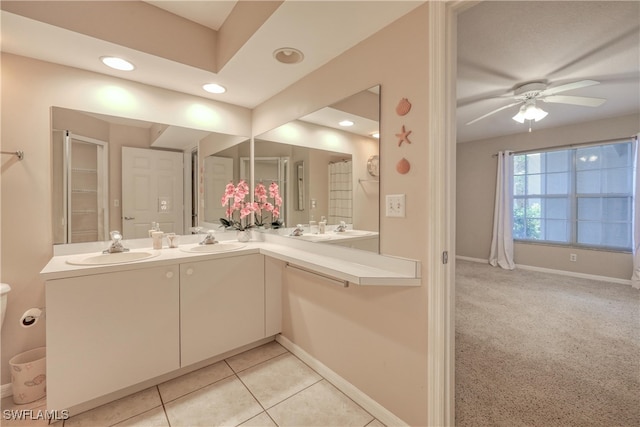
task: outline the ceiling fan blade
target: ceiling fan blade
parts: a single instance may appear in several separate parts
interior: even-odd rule
[[[470,121],[465,124],[465,125],[469,125],[481,120],[498,112],[522,103],[521,101],[517,101],[519,102],[512,103],[494,110],[484,115]]]
[[[558,95],[554,95],[552,96],[546,96],[541,99],[542,101],[550,103],[556,103],[576,105],[582,106],[593,107],[597,107],[603,104],[607,100],[602,98],[585,97]]]
[[[566,84],[551,88],[546,89],[541,92],[540,95],[541,96],[553,95],[562,92],[576,89],[596,85],[601,83],[593,80],[582,80],[575,82]]]

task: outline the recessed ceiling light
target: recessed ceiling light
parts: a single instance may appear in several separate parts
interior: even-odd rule
[[[100,58],[103,63],[109,67],[119,70],[124,71],[130,71],[136,68],[131,62],[117,57],[104,56]]]
[[[295,64],[301,62],[304,58],[304,54],[300,50],[293,48],[287,47],[285,48],[281,48],[274,51],[273,54],[274,58],[278,61],[285,64]]]
[[[372,134],[371,132],[371,136],[374,138],[379,139],[380,137],[379,132],[373,132]]]
[[[211,83],[203,85],[203,89],[208,92],[216,94],[226,93],[226,88],[218,84],[214,83]]]
[[[350,120],[343,120],[339,122],[339,125],[345,127],[353,126],[354,124],[354,122]]]

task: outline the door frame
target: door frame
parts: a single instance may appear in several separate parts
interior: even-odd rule
[[[71,238],[72,214],[71,178],[72,152],[72,140],[76,140],[84,143],[96,145],[98,156],[96,175],[97,174],[98,185],[101,190],[97,193],[98,208],[97,215],[100,216],[100,210],[102,210],[102,230],[98,230],[98,237],[100,237],[100,231],[102,231],[104,239],[108,239],[110,222],[109,183],[109,146],[108,142],[76,134],[68,130],[63,130],[63,197],[65,201],[63,205],[63,215],[65,223],[64,229],[65,243],[74,243]]]
[[[428,426],[455,426],[455,279],[456,157],[456,76],[457,46],[457,15],[480,1],[449,0],[445,2],[434,1],[428,2],[429,12],[429,82],[428,86],[430,103],[428,111],[429,145],[428,153],[429,171],[429,182],[442,184],[432,185],[429,194],[429,205],[435,207],[429,220],[427,242],[431,257],[430,264],[433,268],[428,268],[428,304],[427,407]],[[444,260],[445,252],[448,259]]]

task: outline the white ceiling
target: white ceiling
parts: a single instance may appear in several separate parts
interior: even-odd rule
[[[528,123],[520,124],[510,118],[518,112],[518,106],[511,107],[466,127],[467,122],[515,101],[500,96],[511,93],[518,84],[534,81],[545,81],[552,87],[584,79],[594,79],[602,84],[561,93],[567,95],[607,98],[606,102],[597,108],[545,103],[538,105],[550,114],[544,119],[531,125],[533,130],[640,112],[640,2],[549,1],[486,1],[461,13],[458,18],[458,66],[457,87],[458,109],[457,118],[458,142],[463,142],[528,131]]]
[[[423,3],[422,1],[284,1],[217,74],[138,51],[14,14],[2,10],[2,51],[97,72],[250,108],[255,107]],[[234,2],[220,1],[155,1],[148,2],[188,19],[216,17],[212,20],[197,20],[217,30],[227,16]],[[125,57],[135,63],[136,70],[126,73],[107,69],[97,59],[106,54]],[[305,57],[303,62],[293,65],[282,64],[274,60],[272,52],[281,47],[293,47],[302,51]],[[213,80],[229,89],[225,94],[215,95],[202,91],[202,85]]]
[[[233,9],[237,2],[236,0],[197,1],[173,0],[146,0],[145,2],[187,19],[205,26],[214,30],[218,31]]]
[[[583,79],[597,79],[602,84],[564,93],[568,95],[602,97],[608,100],[602,107],[593,108],[555,104],[543,104],[549,115],[543,120],[533,124],[533,130],[625,114],[637,113],[640,109],[640,2],[542,1],[484,1],[460,14],[458,21],[458,141],[462,142],[527,131],[528,125],[511,120],[518,107],[512,107],[469,126],[464,123],[513,101],[499,96],[509,93],[521,83],[544,80],[551,87]],[[253,108],[421,4],[422,1],[288,1],[284,2],[217,74],[2,11],[2,51],[119,77],[249,108]],[[232,1],[146,1],[153,5],[216,30],[223,24],[236,2]],[[136,71],[127,74],[105,68],[96,58],[106,53],[126,56],[136,64]],[[305,61],[296,65],[283,65],[273,60],[272,51],[284,46],[300,48],[305,54]],[[201,85],[213,80],[227,87],[228,92],[219,96],[203,92]]]

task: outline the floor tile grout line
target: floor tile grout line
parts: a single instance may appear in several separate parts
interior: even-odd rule
[[[166,403],[168,404],[189,395],[202,390],[219,382],[227,379],[235,375],[234,371],[232,373],[214,381],[192,390],[186,393],[169,400]],[[212,366],[213,364],[212,365],[208,365],[208,366]],[[220,362],[216,362],[214,363],[218,363]],[[195,372],[197,371],[193,371],[191,372]],[[189,374],[185,374],[183,375],[187,375]],[[178,377],[176,378],[180,378],[182,377]],[[164,407],[164,402],[163,405]]]
[[[153,407],[141,412],[123,419],[118,421],[115,423],[109,425],[109,427],[112,427],[118,424],[136,417],[156,409],[160,407],[164,407],[161,394],[157,385],[148,388],[155,388],[157,393],[160,400],[160,405],[156,406]],[[123,399],[127,398],[128,397],[132,395],[129,395],[122,398]],[[110,402],[103,405],[101,406],[108,405]]]
[[[320,379],[298,391],[290,395],[267,408],[261,403],[249,388],[242,380],[237,372],[236,375],[241,382],[249,392],[258,402],[265,412],[270,409],[279,404],[299,393],[320,382],[325,379],[322,375],[318,373],[292,353],[287,350],[287,351],[277,356],[263,362],[256,364],[251,367],[239,372],[242,372],[265,363],[267,361],[275,359],[281,356],[290,355],[294,356],[297,360],[301,362],[313,372],[320,377]]]
[[[162,406],[163,411],[169,427],[171,427],[171,422],[168,415],[164,400],[160,391],[159,384],[155,386],[157,389],[160,399]]]
[[[338,387],[329,380],[323,377],[326,381],[340,393],[370,416],[373,418],[369,421],[364,427],[369,423],[377,419],[376,417],[364,408],[345,393]]]
[[[247,384],[244,383],[240,377],[236,374],[237,378],[262,408],[264,413],[273,421],[276,426],[280,426],[271,416],[268,411],[269,410],[282,403],[294,396],[320,382],[325,378],[321,377],[319,380],[290,395],[283,399],[266,408],[254,394],[250,389]],[[248,419],[251,419],[255,417],[260,414],[258,414]],[[241,423],[238,426],[247,421],[249,420],[245,420]]]
[[[235,375],[236,377],[240,382],[251,395],[254,399],[260,406],[262,408],[262,412],[263,412],[273,421],[276,426],[280,426],[273,419],[259,400],[242,380],[238,375],[236,372]],[[259,413],[255,415],[246,420],[242,421],[241,423],[236,426],[237,427],[261,414]]]
[[[372,421],[377,419],[374,415],[370,413],[359,404],[356,402],[349,396],[345,393],[338,387],[329,380],[327,379],[322,375],[297,356],[294,354],[290,352],[290,354],[291,354],[304,364],[310,369],[317,374],[323,379],[333,386],[336,390],[342,394],[369,415],[374,418],[367,423],[371,423]],[[366,423],[365,426],[366,427]]]
[[[237,374],[260,365],[277,358],[286,354],[292,354],[286,348],[284,352],[274,356],[270,357],[255,364],[247,367],[243,369],[237,371],[231,367],[231,365],[227,362],[228,366],[232,369],[233,372]],[[226,363],[227,359],[225,359]]]

